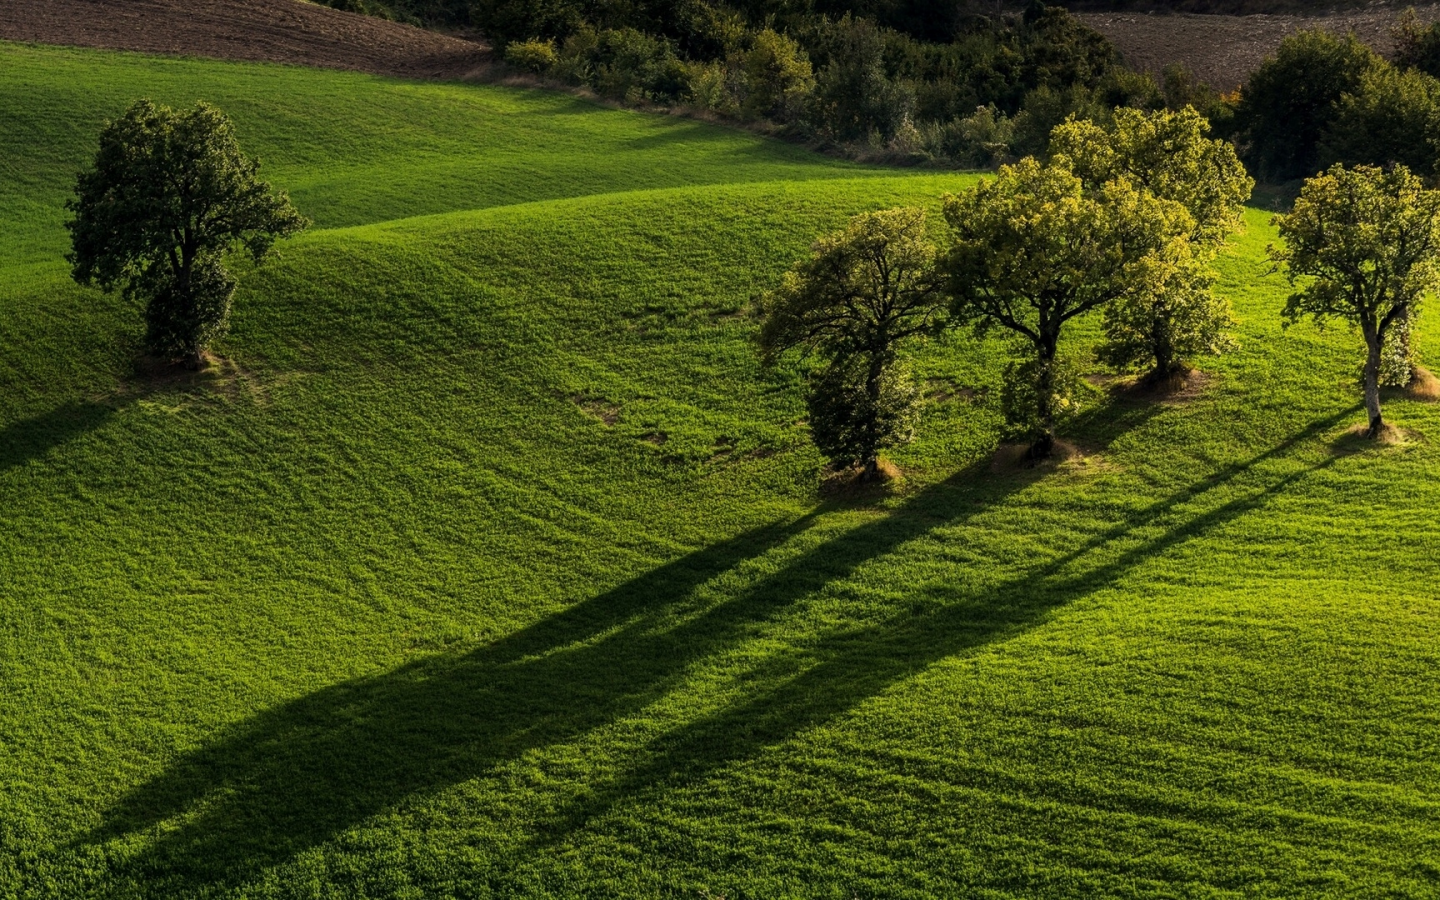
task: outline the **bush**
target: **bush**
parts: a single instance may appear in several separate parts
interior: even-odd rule
[[[1244,87],[1236,117],[1248,164],[1266,178],[1278,181],[1314,174],[1320,168],[1320,141],[1336,118],[1338,101],[1345,95],[1358,92],[1366,75],[1382,63],[1379,57],[1352,35],[1342,38],[1325,31],[1316,30],[1299,32],[1284,39],[1276,54],[1265,61]]]
[[[884,63],[884,41],[880,30],[868,20],[850,18],[848,14],[826,31],[827,55],[830,60],[817,77],[812,114],[814,124],[818,131],[837,141],[884,140],[892,138],[900,124],[911,115],[915,96],[909,87],[888,77]]]
[[[550,70],[553,75],[572,84],[589,86],[604,97],[631,102],[676,102],[689,98],[693,69],[679,58],[669,42],[631,28],[597,31],[586,24],[567,38]]]
[[[945,123],[925,123],[919,127],[923,149],[934,158],[942,159],[963,167],[984,167],[1001,163],[1010,156],[1015,123],[991,106],[984,106],[977,109],[972,115]]]
[[[504,55],[506,62],[517,68],[537,74],[545,74],[555,67],[559,57],[553,41],[537,39],[513,43],[506,47]]]
[[[1356,90],[1339,99],[1333,121],[1322,138],[1318,154],[1323,163],[1391,165],[1400,162],[1425,177],[1435,172],[1435,148],[1431,143],[1432,123],[1440,107],[1440,81],[1418,70],[1400,70],[1382,63],[1366,72]]]
[[[798,43],[767,28],[756,34],[751,48],[742,57],[745,99],[741,107],[745,115],[752,118],[769,118],[781,122],[791,122],[800,117],[816,86],[809,58]]]
[[[812,439],[820,451],[838,467],[865,465],[872,470],[866,473],[873,477],[874,463],[881,451],[908,443],[913,437],[918,417],[919,392],[908,371],[899,362],[882,369],[877,395],[872,398],[866,387],[867,372],[859,357],[851,356],[836,361],[812,377],[807,404]]]

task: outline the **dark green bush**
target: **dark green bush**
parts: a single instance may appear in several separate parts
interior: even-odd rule
[[[1343,95],[1359,91],[1365,75],[1384,61],[1352,35],[1341,38],[1324,30],[1301,31],[1284,39],[1276,54],[1265,61],[1244,88],[1237,113],[1237,123],[1247,164],[1264,179],[1281,180],[1312,175],[1320,169],[1320,141],[1337,116],[1337,105]]]
[[[1431,142],[1432,124],[1440,107],[1440,81],[1416,69],[1402,71],[1385,63],[1373,68],[1363,76],[1357,90],[1341,97],[1337,104],[1334,119],[1322,138],[1319,154],[1322,163],[1368,164],[1384,166],[1400,163],[1419,174],[1428,176],[1434,173],[1436,149]]]

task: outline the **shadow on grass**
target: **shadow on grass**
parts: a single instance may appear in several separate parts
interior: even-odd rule
[[[68,403],[42,414],[12,423],[0,430],[0,473],[23,465],[31,460],[42,457],[51,450],[103,425],[117,411],[113,405],[84,401]]]
[[[807,596],[937,530],[958,526],[1036,480],[1028,477],[986,478],[979,466],[913,496],[888,512],[835,536],[807,535],[826,511],[758,529],[684,557],[471,653],[430,658],[378,676],[337,685],[258,715],[128,795],[85,844],[143,832],[150,840],[119,874],[162,892],[187,893],[240,883],[406,800],[492,773],[529,752],[577,741],[659,702],[683,686],[696,668],[762,633]],[[512,834],[514,863],[565,839],[614,807],[705,778],[838,716],[942,659],[971,651],[1036,625],[1054,610],[1117,581],[1139,564],[1244,514],[1334,458],[1280,477],[1249,471],[1330,427],[1338,418],[1314,424],[1281,445],[1132,514],[1065,554],[1037,560],[1001,560],[996,567],[1015,576],[981,588],[937,583],[879,620],[834,630],[816,642],[768,655],[734,702],[606,758],[583,774],[541,786],[498,787],[497,803],[525,807]],[[783,560],[753,577],[732,573],[744,586],[707,605],[701,588],[777,551]],[[503,816],[501,809],[480,809],[480,817]],[[1224,497],[1207,496],[1228,484]]]

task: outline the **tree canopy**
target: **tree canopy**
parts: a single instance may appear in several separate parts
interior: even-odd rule
[[[1188,356],[1219,353],[1233,344],[1227,332],[1234,325],[1228,302],[1213,293],[1214,272],[1208,266],[1230,236],[1244,228],[1244,205],[1254,185],[1230,142],[1209,138],[1210,123],[1189,106],[1179,111],[1116,109],[1111,127],[1105,127],[1089,121],[1071,120],[1056,128],[1051,139],[1051,151],[1066,160],[1088,189],[1096,192],[1115,179],[1124,179],[1138,189],[1185,206],[1195,224],[1186,241],[1172,241],[1162,254],[1154,293],[1132,292],[1105,309],[1106,340],[1098,352],[1102,360],[1120,369],[1148,365],[1150,380],[1161,381],[1185,369]]]
[[[1064,324],[1126,296],[1156,294],[1175,270],[1176,243],[1186,244],[1195,222],[1183,205],[1137,189],[1124,177],[1108,182],[1097,191],[1088,191],[1063,157],[1048,164],[1029,159],[1001,168],[996,179],[983,181],[962,194],[945,197],[945,215],[951,226],[952,242],[942,261],[955,321],[972,323],[980,332],[1001,328],[1024,340],[1034,361],[1036,424],[1031,451],[1032,457],[1048,456],[1053,446],[1056,414],[1055,365]]]
[[[297,233],[308,224],[287,199],[257,177],[258,163],[242,153],[228,117],[204,102],[183,113],[141,99],[102,131],[93,170],[81,173],[70,203],[72,250],[68,255],[76,281],[110,291],[121,285],[128,299],[146,302],[147,342],[153,354],[172,359],[186,358],[196,365],[209,342],[223,332],[235,283],[222,265],[224,254],[238,246],[258,262],[269,253],[278,239]]]

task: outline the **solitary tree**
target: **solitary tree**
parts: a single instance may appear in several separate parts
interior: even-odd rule
[[[1117,368],[1147,367],[1147,381],[1160,382],[1186,371],[1188,356],[1219,353],[1233,345],[1227,330],[1234,325],[1228,302],[1213,293],[1214,274],[1209,266],[1230,235],[1243,229],[1243,206],[1255,185],[1229,142],[1209,138],[1210,123],[1188,106],[1180,111],[1116,109],[1113,126],[1107,129],[1088,121],[1069,121],[1054,129],[1051,152],[1064,156],[1089,191],[1098,190],[1106,183],[1120,177],[1160,198],[1181,203],[1190,213],[1194,223],[1187,243],[1175,243],[1170,250],[1173,276],[1159,284],[1156,293],[1134,293],[1109,306],[1105,314],[1106,341],[1099,349],[1100,358]]]
[[[825,364],[812,381],[809,403],[811,431],[818,447],[836,464],[861,466],[865,480],[877,477],[879,452],[909,439],[917,396],[897,357],[900,346],[933,329],[946,304],[934,271],[935,249],[928,239],[924,210],[903,207],[853,217],[847,228],[817,240],[809,259],[796,263],[777,290],[762,296],[758,312],[764,318],[758,340],[768,362],[790,349],[799,349],[823,356]]]
[[[1030,345],[1026,364],[1012,369],[1012,375],[1033,379],[1034,385],[1016,394],[1032,398],[1030,459],[1046,458],[1053,450],[1057,409],[1057,355],[1064,324],[1084,314],[1135,294],[1152,294],[1175,273],[1177,245],[1184,246],[1195,224],[1182,205],[1134,188],[1122,178],[1089,193],[1062,158],[1046,166],[1028,158],[961,194],[945,198],[945,215],[951,226],[953,242],[942,263],[955,321],[971,323],[982,333],[994,328],[1006,329]]]
[[[181,114],[143,99],[103,129],[93,171],[81,173],[70,204],[73,278],[81,284],[95,284],[107,292],[121,286],[127,299],[145,303],[148,351],[160,358],[183,361],[197,369],[210,342],[225,332],[235,281],[223,266],[224,256],[238,245],[258,262],[266,257],[276,240],[298,232],[308,225],[283,194],[272,194],[270,185],[257,178],[258,164],[241,152],[227,116],[204,102]]]
[[[1359,328],[1367,348],[1363,378],[1369,437],[1378,436],[1384,427],[1379,392],[1383,350],[1396,324],[1415,315],[1422,296],[1440,285],[1440,269],[1435,256],[1440,243],[1440,191],[1425,189],[1422,181],[1402,165],[1388,171],[1366,165],[1349,169],[1337,164],[1326,172],[1306,181],[1291,213],[1274,219],[1285,244],[1268,248],[1271,258],[1283,268],[1292,286],[1307,277],[1302,288],[1291,295],[1283,312],[1288,325],[1309,314],[1318,324],[1337,317]]]

